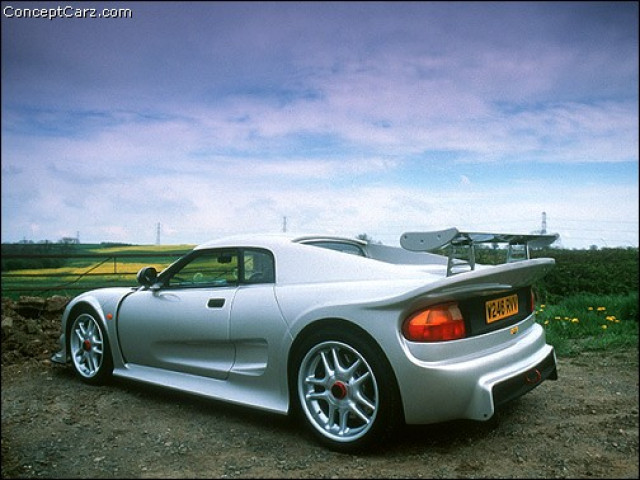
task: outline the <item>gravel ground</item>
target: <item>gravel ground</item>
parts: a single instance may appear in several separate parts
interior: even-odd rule
[[[559,381],[546,383],[501,409],[489,422],[458,421],[428,426],[404,427],[395,442],[367,455],[343,455],[321,448],[298,425],[284,417],[117,379],[102,387],[89,387],[76,379],[71,368],[51,364],[48,359],[56,346],[59,311],[64,300],[50,301],[31,311],[3,299],[2,338],[2,478],[115,478],[421,478],[638,478],[638,349],[558,359]]]

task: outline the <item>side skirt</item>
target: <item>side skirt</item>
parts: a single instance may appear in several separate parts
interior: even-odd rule
[[[272,393],[259,388],[258,382],[247,376],[231,374],[227,380],[209,378],[134,364],[126,364],[122,367],[116,367],[113,372],[114,376],[185,392],[213,399],[245,406],[280,414],[287,414],[288,408],[288,399],[283,399],[276,392]]]

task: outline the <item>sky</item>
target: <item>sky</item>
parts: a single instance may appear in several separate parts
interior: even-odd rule
[[[223,236],[242,233],[317,233],[353,236],[364,234],[387,245],[398,245],[401,233],[456,227],[461,230],[524,233],[545,231],[560,234],[559,247],[638,247],[639,82],[638,2],[78,2],[8,2],[2,2],[1,29],[1,242],[59,240],[67,236],[88,243],[179,244],[197,244]],[[130,9],[117,18],[107,18],[117,8]]]

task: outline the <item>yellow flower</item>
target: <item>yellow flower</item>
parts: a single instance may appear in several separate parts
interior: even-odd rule
[[[559,316],[555,316],[554,319],[557,320],[561,320],[561,317]]]
[[[579,323],[579,319],[577,318],[573,318],[572,320],[571,318],[571,323]]]
[[[548,325],[549,324],[549,320],[545,320],[544,323],[544,325]]]
[[[604,331],[605,330],[607,329],[607,325],[601,325],[601,327]]]
[[[593,309],[592,305],[591,307],[590,305],[588,308],[589,311],[592,311]]]
[[[599,307],[598,306],[597,311],[606,311],[606,307]]]

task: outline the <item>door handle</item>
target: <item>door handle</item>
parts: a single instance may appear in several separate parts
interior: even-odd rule
[[[210,308],[221,308],[223,307],[225,303],[225,299],[221,298],[212,298],[208,300],[207,307]]]

